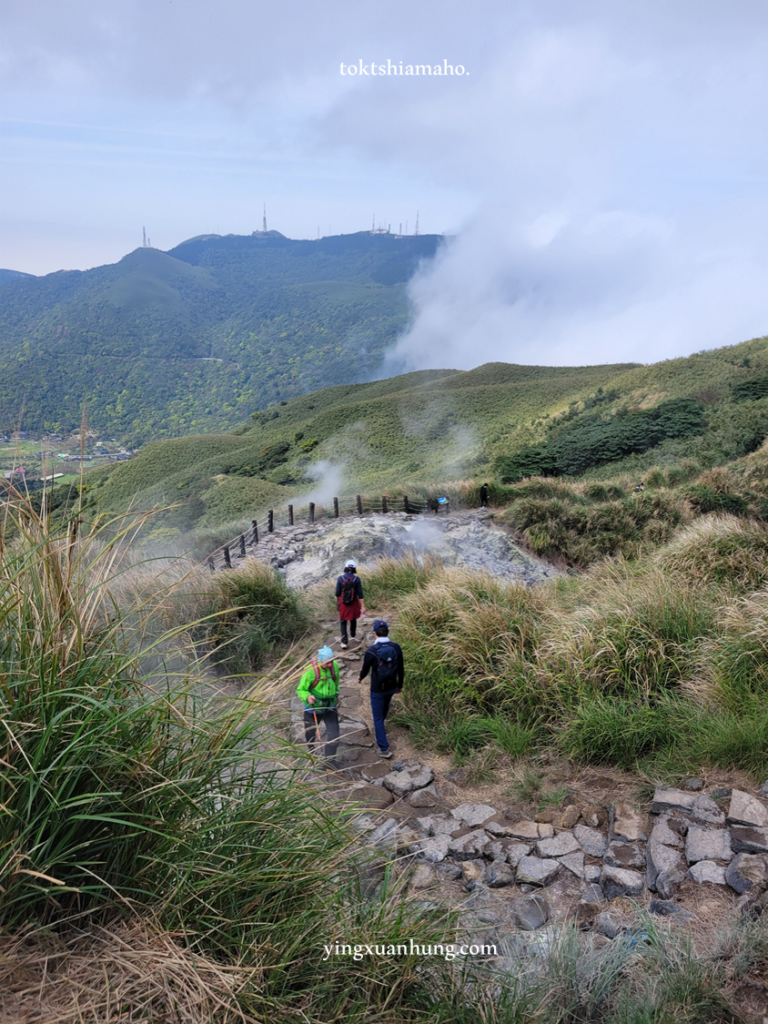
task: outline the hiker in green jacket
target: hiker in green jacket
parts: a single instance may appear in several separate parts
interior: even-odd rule
[[[321,721],[325,723],[325,737],[326,741],[324,754],[330,768],[337,768],[334,759],[338,747],[339,723],[337,708],[339,689],[339,667],[333,656],[331,647],[324,646],[318,650],[318,659],[310,663],[303,673],[297,688],[297,694],[304,706],[304,713],[303,717],[306,741],[312,754],[321,743],[319,726]]]

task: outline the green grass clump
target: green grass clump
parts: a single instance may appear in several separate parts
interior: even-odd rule
[[[723,552],[703,553],[697,573],[683,574],[679,559],[691,546],[688,532],[661,550],[653,563],[606,562],[578,578],[566,578],[533,590],[447,569],[401,603],[399,637],[405,648],[409,674],[398,721],[411,729],[416,743],[452,752],[461,762],[492,746],[499,753],[505,744],[498,722],[510,725],[506,748],[513,759],[549,740],[576,761],[611,764],[674,775],[681,765],[699,771],[710,765],[741,768],[759,775],[768,771],[768,749],[765,706],[768,695],[768,619],[763,592],[735,598],[733,584],[748,564],[758,579],[768,563],[768,552],[763,550],[763,526],[735,522],[739,543]],[[699,527],[703,537],[730,535],[735,521],[719,521]],[[733,571],[716,573],[711,566],[722,562]],[[741,541],[745,542],[750,556],[744,559]]]
[[[367,602],[373,608],[385,606],[425,586],[442,567],[440,560],[427,554],[420,559],[411,551],[401,558],[378,558],[373,567],[367,568],[364,573],[364,588]]]
[[[216,659],[223,662],[232,673],[254,671],[262,666],[267,656],[278,643],[291,643],[305,635],[312,621],[309,609],[301,595],[289,589],[283,576],[257,559],[248,559],[241,568],[224,571],[214,576],[214,584],[221,594],[223,601],[221,614],[207,628],[208,637],[217,640]]]

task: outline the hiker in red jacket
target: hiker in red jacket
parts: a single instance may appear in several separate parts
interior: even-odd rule
[[[337,578],[335,594],[339,609],[341,633],[341,648],[345,651],[348,647],[347,623],[350,624],[349,631],[351,639],[355,639],[356,635],[357,619],[366,615],[361,579],[356,575],[356,563],[350,558],[345,564],[343,574]]]

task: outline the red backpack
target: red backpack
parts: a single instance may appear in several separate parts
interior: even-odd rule
[[[317,686],[321,678],[321,671],[319,662],[314,659],[311,663],[315,673],[315,677],[314,682],[310,684],[310,690]],[[338,685],[338,680],[337,673],[336,664],[335,660],[332,664],[330,671],[332,680]]]

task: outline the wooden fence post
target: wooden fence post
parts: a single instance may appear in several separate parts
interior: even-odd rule
[[[381,496],[382,508],[382,512],[387,515],[388,512],[388,500],[386,496]]]
[[[333,497],[334,518],[339,518],[339,502],[338,497]]]
[[[407,495],[406,494],[403,498],[405,512],[408,513],[410,512],[409,504]]]
[[[252,533],[253,541],[254,546],[259,543],[258,528],[257,520],[252,520],[252,525],[253,535]]]
[[[272,509],[268,510],[268,521],[267,528],[269,533],[274,532],[274,513]]]
[[[246,544],[245,535],[241,533],[239,540],[240,554],[243,558],[246,553]]]
[[[363,512],[361,495],[357,494],[356,497],[356,501],[357,513],[361,516]]]
[[[229,546],[225,544],[223,551],[225,564],[228,568],[232,568]]]
[[[289,503],[288,508],[288,524],[293,527],[294,524],[294,512],[293,505]]]
[[[308,507],[309,509],[309,522],[314,524],[315,518],[315,503],[310,502]]]

